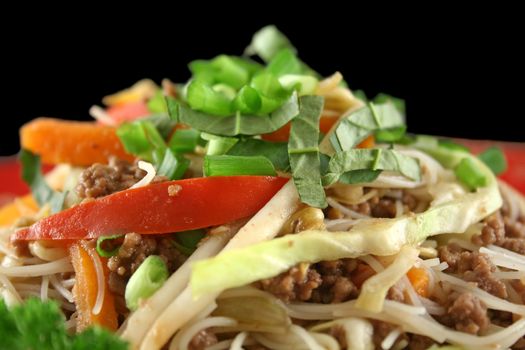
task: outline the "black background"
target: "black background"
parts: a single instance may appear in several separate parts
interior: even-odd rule
[[[250,15],[236,15],[231,18],[216,16],[211,21],[193,12],[178,12],[172,16],[161,16],[164,9],[160,7],[132,19],[99,11],[95,14],[43,16],[3,28],[2,100],[3,120],[0,156],[18,152],[18,128],[25,122],[40,115],[71,119],[89,120],[87,111],[91,105],[101,103],[102,96],[122,89],[147,76],[158,82],[165,77],[181,83],[190,77],[186,64],[196,58],[211,58],[219,53],[241,54],[254,32],[265,24],[274,23],[286,34],[297,48],[302,59],[323,75],[329,75],[336,70],[341,71],[351,88],[365,90],[369,96],[384,92],[407,99],[409,130],[413,132],[471,138],[517,141],[525,141],[525,130],[523,126],[523,62],[521,25],[506,14],[486,12],[483,18],[471,12],[457,13],[451,10],[430,19],[431,10],[426,10],[403,18],[385,11],[380,17],[376,10],[351,11],[336,8],[322,14],[313,9],[306,15],[261,16],[257,19],[253,18],[257,8],[250,9]]]

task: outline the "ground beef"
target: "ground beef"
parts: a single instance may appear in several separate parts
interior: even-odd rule
[[[488,327],[490,323],[486,307],[477,297],[468,292],[459,294],[455,293],[449,294],[448,301],[447,314],[439,318],[440,322],[459,331],[474,334],[482,334]]]
[[[436,342],[432,339],[428,337],[422,335],[414,334],[408,334],[409,340],[408,350],[426,350],[430,348],[432,346],[436,344]]]
[[[343,259],[334,261],[325,261],[314,265],[300,264],[285,272],[275,277],[259,281],[255,286],[272,294],[286,302],[301,301],[308,301],[318,303],[340,303],[357,297],[359,290],[352,281],[352,272],[356,270],[357,262],[355,259]]]
[[[465,281],[478,283],[478,287],[500,298],[507,298],[507,291],[504,283],[493,275],[496,269],[488,256],[482,253],[466,251],[455,244],[450,244],[439,248],[439,256],[440,260],[447,263],[450,267],[445,271],[459,274]]]
[[[374,329],[373,336],[373,342],[376,349],[382,349],[381,344],[385,337],[389,335],[394,329],[398,328],[398,326],[386,322],[375,320],[371,320]],[[396,348],[401,342],[408,343],[409,340],[407,334],[402,333],[396,340],[392,348]]]
[[[390,198],[381,198],[376,202],[371,200],[371,213],[373,217],[380,218],[394,218],[396,215],[396,207],[395,200]]]
[[[214,333],[210,331],[206,330],[202,330],[194,336],[190,342],[189,346],[189,350],[203,350],[210,346],[214,345],[214,344],[218,343],[218,340]]]
[[[107,264],[110,271],[109,280],[109,286],[112,291],[123,296],[126,284],[129,278],[146,258],[151,255],[158,255],[163,259],[167,266],[170,273],[173,273],[184,261],[186,257],[179,252],[173,245],[170,237],[165,235],[161,236],[145,236],[135,233],[130,233],[125,235],[121,246],[117,254],[109,259]]]
[[[80,198],[96,198],[108,195],[129,188],[145,176],[146,172],[138,168],[137,164],[131,164],[125,161],[112,157],[109,161],[108,165],[99,164],[97,163],[84,170],[80,176],[79,183],[76,188],[76,192]],[[153,183],[165,181],[168,179],[162,176],[156,176],[152,182]]]
[[[485,219],[481,234],[473,236],[472,240],[474,244],[485,246],[492,244],[497,245],[520,254],[525,255],[525,217],[521,216],[516,220],[511,219],[508,214],[508,210],[504,206],[501,210],[493,214]]]

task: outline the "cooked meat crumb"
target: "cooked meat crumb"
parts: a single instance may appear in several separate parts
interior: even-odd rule
[[[189,347],[190,350],[203,350],[219,342],[218,341],[218,340],[214,333],[208,330],[202,330],[194,336],[190,342]]]
[[[172,185],[168,186],[168,195],[171,197],[175,196],[182,190],[182,186],[178,185]]]
[[[447,314],[443,323],[456,329],[456,330],[472,334],[483,334],[490,324],[490,320],[487,314],[487,308],[477,297],[470,293],[463,293],[458,295],[455,293],[449,294],[450,305],[447,310]]]

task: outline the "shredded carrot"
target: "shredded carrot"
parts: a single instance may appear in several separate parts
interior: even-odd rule
[[[374,135],[370,135],[360,143],[357,146],[357,148],[373,148],[375,145],[375,139]]]
[[[429,277],[427,273],[424,268],[413,267],[408,271],[407,276],[410,282],[415,290],[420,296],[427,297],[429,296]]]
[[[23,208],[21,208],[19,203],[14,202],[9,203],[4,206],[0,208],[0,226],[9,226],[15,223],[15,221],[23,215]],[[28,207],[27,208],[36,212],[38,210],[38,206],[31,195],[27,195],[19,198],[21,204]]]
[[[358,263],[356,270],[353,272],[351,277],[352,281],[356,286],[357,288],[361,288],[362,284],[369,278],[375,274],[375,272],[369,265],[362,263]]]
[[[94,122],[84,122],[70,121],[47,118],[38,118],[24,125],[20,131],[21,147],[41,156],[42,162],[52,164],[67,163],[80,166],[88,166],[94,163],[107,163],[109,157],[113,155],[121,159],[132,161],[133,157],[125,152],[121,143],[116,134],[115,128],[98,124]]]
[[[70,246],[69,250],[76,277],[76,282],[73,291],[78,314],[77,331],[81,331],[92,325],[98,325],[114,331],[118,328],[117,315],[114,303],[114,298],[109,289],[108,282],[108,277],[107,260],[97,256],[101,261],[104,271],[104,277],[105,287],[104,300],[100,311],[96,316],[92,311],[96,301],[98,289],[96,270],[93,259],[97,253],[95,248],[89,246],[86,241],[78,241]]]

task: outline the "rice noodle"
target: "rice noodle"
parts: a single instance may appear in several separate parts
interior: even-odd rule
[[[0,274],[11,277],[34,277],[59,273],[72,272],[73,268],[70,262],[68,256],[64,258],[51,262],[35,265],[20,266],[16,266],[8,267],[0,266]]]
[[[57,280],[56,275],[50,275],[49,278],[50,281],[55,290],[62,295],[65,299],[71,303],[75,302],[74,301],[74,297],[72,293],[64,286],[64,281],[62,281],[62,283]],[[75,282],[74,278],[73,280],[73,284]]]
[[[380,272],[384,270],[384,268],[382,264],[374,257],[371,255],[365,255],[358,258],[358,259],[366,263],[376,272]]]
[[[233,319],[225,317],[209,317],[202,320],[200,320],[190,325],[174,338],[170,346],[169,350],[188,350],[189,345],[193,337],[200,332],[209,328],[223,326],[221,327],[229,326],[233,326],[238,323]]]
[[[89,115],[104,125],[115,126],[117,125],[116,121],[101,107],[97,105],[94,105],[90,107],[89,111]]]
[[[244,343],[248,335],[247,332],[241,332],[237,334],[233,340],[230,347],[230,350],[243,350],[242,346]]]
[[[358,218],[357,220],[351,219],[346,219],[342,218],[344,219],[333,219],[335,220],[326,219],[324,220],[325,226],[325,228],[329,231],[347,231],[360,221]]]
[[[324,350],[311,335],[303,328],[297,325],[291,325],[290,329],[292,333],[297,335],[306,345],[310,350]]]
[[[48,299],[49,283],[49,276],[43,276],[42,278],[40,296],[41,300],[46,300]]]
[[[503,267],[507,268],[521,271],[525,271],[525,260],[523,256],[509,250],[499,247],[492,245],[487,246],[489,247],[481,247],[479,251],[488,255],[491,259],[494,264]]]
[[[438,258],[434,258],[430,259],[427,259],[422,261],[421,264],[426,267],[434,267],[439,265],[440,263],[440,259]]]
[[[439,272],[446,270],[449,266],[447,262],[441,262],[440,264],[432,267],[433,270],[436,271],[441,271]]]
[[[2,292],[3,299],[5,300],[7,305],[10,306],[21,303],[22,299],[18,292],[9,279],[4,276],[5,275],[0,274],[0,281],[3,285]]]
[[[404,208],[402,203],[401,200],[397,199],[395,202],[396,213],[395,217],[397,218],[401,217],[404,213]]]
[[[4,243],[0,241],[0,253],[4,254],[5,256],[9,256],[9,257],[14,259],[18,259],[15,252],[11,249],[8,248]]]
[[[496,278],[503,279],[515,279],[524,280],[525,278],[525,271],[497,271],[493,274]]]
[[[91,253],[93,254],[89,254],[93,262],[95,268],[97,283],[97,292],[95,304],[93,305],[92,312],[94,315],[98,315],[102,308],[104,300],[105,294],[105,286],[106,284],[104,279],[105,277],[101,261],[98,254]]]
[[[130,189],[134,189],[149,185],[156,175],[156,171],[153,165],[150,163],[143,161],[139,161],[137,165],[139,169],[140,168],[148,173],[140,180],[136,183],[130,187]]]
[[[344,215],[349,217],[353,219],[363,219],[370,218],[370,216],[359,213],[344,206],[339,203],[334,199],[331,197],[327,197],[327,203],[332,207],[341,211]]]
[[[309,332],[309,334],[324,348],[322,349],[331,350],[339,350],[341,349],[338,342],[335,338],[331,336],[326,334],[313,332]]]
[[[521,305],[512,303],[500,298],[494,296],[482,290],[471,283],[466,282],[456,277],[446,274],[442,272],[437,272],[441,280],[448,282],[452,285],[452,288],[458,291],[470,292],[476,296],[485,303],[487,307],[492,309],[511,312],[516,314],[525,315],[525,305]]]
[[[416,188],[422,186],[424,182],[418,182],[410,180],[405,177],[392,172],[387,171],[383,171],[377,178],[375,181],[369,183],[361,184],[366,187],[385,188],[401,188],[399,189],[405,188],[409,189],[410,188]]]
[[[391,331],[386,336],[381,343],[381,347],[383,350],[387,350],[391,349],[394,344],[399,336],[400,336],[402,332],[400,328],[396,328]]]
[[[68,256],[68,253],[66,249],[57,247],[51,248],[44,246],[43,242],[39,241],[33,241],[28,244],[29,249],[32,255],[37,257],[45,261],[54,261]]]

